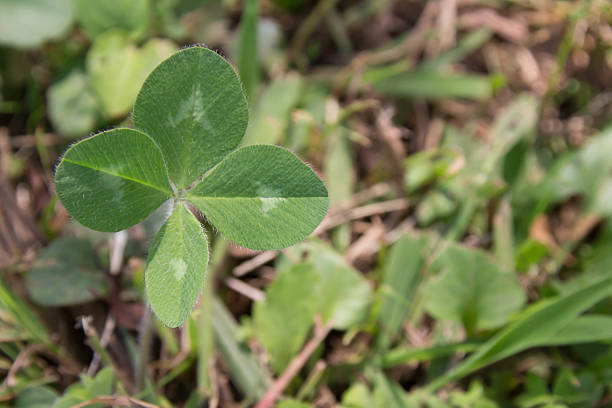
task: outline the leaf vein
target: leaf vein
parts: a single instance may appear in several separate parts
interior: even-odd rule
[[[145,186],[165,193],[170,197],[172,195],[171,191],[165,189],[159,186],[154,185],[142,180],[141,180],[125,175],[110,171],[90,165],[85,163],[72,160],[65,157],[63,161],[83,167],[98,171],[107,174],[128,180]]]

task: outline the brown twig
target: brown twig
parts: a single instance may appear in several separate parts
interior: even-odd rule
[[[111,340],[116,324],[115,320],[110,313],[107,317],[100,340],[100,345],[105,348],[107,347]],[[99,353],[95,352],[92,360],[88,368],[87,373],[88,376],[93,377],[97,371],[101,360]]]
[[[439,3],[431,1],[427,3],[415,27],[398,45],[379,51],[367,51],[359,53],[345,68],[341,70],[336,79],[334,87],[336,91],[342,90],[350,78],[354,76],[353,80],[359,81],[361,74],[367,67],[386,63],[402,59],[407,56],[412,56],[417,54],[422,48],[426,37],[433,25],[434,19],[438,13],[439,9]],[[415,58],[407,58],[411,61]]]
[[[314,336],[308,341],[300,352],[290,363],[281,375],[271,386],[257,404],[254,408],[268,408],[272,407],[283,391],[299,372],[309,359],[312,354],[326,337],[332,328],[330,324],[323,325],[320,321],[315,322]]]
[[[267,251],[263,252],[233,268],[233,274],[238,277],[242,276],[255,269],[276,258],[278,251]]]
[[[44,344],[33,344],[28,346],[21,351],[11,366],[7,375],[1,387],[4,391],[8,387],[12,387],[16,385],[16,379],[15,377],[20,368],[26,366],[30,358],[30,356],[44,349]]]
[[[106,365],[112,367],[117,377],[128,389],[132,390],[134,389],[134,385],[124,371],[120,367],[101,343],[100,338],[95,328],[92,323],[92,316],[82,316],[80,323],[83,330],[88,339],[89,346],[100,356],[100,360]]]
[[[389,212],[405,210],[409,208],[410,204],[409,200],[403,198],[399,198],[355,208],[348,211],[329,215],[319,226],[314,233],[319,234],[344,223],[350,221],[371,216]]]
[[[27,215],[22,212],[22,211],[14,201],[11,195],[6,189],[2,182],[0,182],[0,200],[6,208],[10,211],[28,228],[37,240],[42,244],[46,244],[46,239],[40,231],[32,219]]]
[[[238,279],[231,277],[229,277],[224,280],[224,282],[228,287],[250,299],[256,302],[265,300],[265,294],[260,290]]]

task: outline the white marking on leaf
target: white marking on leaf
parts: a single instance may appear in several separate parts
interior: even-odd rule
[[[181,281],[184,277],[187,269],[187,265],[182,259],[178,258],[175,258],[170,261],[170,267],[176,280]]]
[[[275,209],[278,205],[287,199],[281,197],[282,193],[278,190],[261,184],[260,183],[256,183],[258,186],[256,193],[260,200],[262,205],[262,209],[264,213],[268,213],[271,210]]]
[[[270,198],[260,197],[260,200],[262,204],[262,211],[263,209],[264,213],[268,213],[271,210],[275,209],[278,205],[287,200],[284,198],[280,198],[276,197]]]
[[[199,86],[194,84],[189,97],[182,102],[175,116],[168,114],[168,121],[172,127],[176,127],[184,121],[189,119],[190,121],[201,122],[205,114],[205,109],[203,103],[203,95]]]
[[[124,186],[123,180],[116,176],[109,174],[103,173],[99,179],[100,184],[103,185],[106,190],[110,190],[113,194],[112,197],[112,201],[118,204],[122,204],[124,195],[123,185]]]

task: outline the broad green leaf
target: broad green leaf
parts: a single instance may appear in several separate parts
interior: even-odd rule
[[[449,244],[432,264],[432,270],[440,270],[439,274],[431,278],[423,291],[425,308],[433,316],[439,319],[446,319],[463,323],[469,332],[480,329],[489,329],[498,327],[506,323],[512,314],[520,309],[525,301],[525,296],[516,276],[512,273],[501,269],[483,252],[456,244]]]
[[[191,201],[226,238],[244,247],[261,250],[270,249],[278,249],[290,246],[302,240],[310,234],[326,215],[328,204],[327,190],[322,182],[310,168],[292,153],[280,147],[265,145],[242,147],[228,156],[199,184],[187,193],[187,199]]]
[[[594,373],[586,371],[576,375],[568,369],[564,367],[560,372],[555,380],[553,388],[553,394],[560,400],[573,406],[592,407],[597,406],[604,391],[604,387]]]
[[[273,144],[281,142],[287,130],[290,119],[290,114],[297,103],[302,92],[303,86],[303,79],[298,75],[293,75],[289,75],[275,79],[265,90],[254,107],[254,110],[245,136],[242,141],[242,145],[263,144]]]
[[[15,408],[46,408],[51,407],[58,398],[57,392],[49,387],[43,386],[32,386],[24,389],[17,395]]]
[[[199,47],[192,47],[178,52],[163,62],[148,76],[139,93],[134,110],[134,122],[137,128],[141,129],[151,136],[160,146],[168,167],[169,176],[179,189],[185,188],[211,168],[238,146],[246,130],[248,118],[248,111],[245,97],[235,71],[229,63],[213,51]]]
[[[454,213],[457,208],[457,202],[443,189],[435,188],[428,191],[424,194],[416,212],[417,224],[422,227],[427,226],[436,221],[449,216]]]
[[[214,299],[212,303],[213,308],[212,321],[215,333],[216,344],[220,352],[223,356],[233,382],[244,395],[253,399],[261,397],[269,387],[272,382],[268,373],[247,347],[238,343],[239,332],[239,328],[232,315],[218,299]]]
[[[266,289],[266,297],[264,301],[255,303],[253,313],[254,330],[258,340],[267,351],[270,357],[272,366],[276,372],[281,373],[292,358],[300,349],[312,325],[317,306],[317,299],[320,295],[317,290],[319,286],[319,277],[310,264],[298,264],[282,272]]]
[[[112,118],[120,117],[128,113],[136,100],[140,87],[151,70],[165,58],[169,56],[176,48],[174,44],[168,40],[156,39],[150,40],[141,47],[135,46],[121,31],[109,31],[97,37],[88,53],[86,61],[87,71],[90,78],[92,88],[98,97],[106,115]]]
[[[0,0],[0,44],[22,48],[30,48],[38,46],[45,41],[58,38],[68,30],[73,18],[73,7],[72,0]]]
[[[163,159],[157,146],[147,135],[134,130],[121,128],[104,132],[78,142],[67,150],[56,170],[55,183],[58,196],[72,217],[87,227],[101,231],[109,232],[122,230],[140,222],[164,202],[172,196],[172,189],[168,180]]]
[[[529,348],[548,344],[559,333],[563,330],[569,330],[570,324],[576,320],[581,313],[612,294],[612,278],[606,277],[566,296],[554,299],[545,299],[532,306],[525,311],[513,322],[489,340],[467,359],[446,374],[430,384],[429,389],[437,389],[445,384],[462,378],[478,369]]]
[[[115,381],[115,375],[112,367],[107,367],[98,372],[94,378],[89,377],[85,375],[81,375],[81,382],[73,384],[67,388],[61,398],[57,399],[51,408],[69,408],[73,406],[96,397],[112,395]],[[90,404],[87,408],[103,408],[104,404]]]
[[[313,266],[319,277],[320,282],[316,295],[319,301],[318,310],[324,322],[329,323],[337,330],[346,330],[363,322],[366,318],[371,300],[371,289],[368,283],[352,266],[348,265],[342,256],[327,246],[320,244],[313,243],[311,247],[313,251],[310,258]]]
[[[163,323],[171,327],[176,327],[182,324],[189,316],[203,286],[208,258],[208,245],[206,236],[198,220],[189,212],[184,203],[179,203],[169,218],[159,231],[150,249],[145,275],[145,279],[147,295],[153,309]]]
[[[346,330],[365,320],[371,299],[371,290],[366,280],[343,260],[343,258],[328,246],[321,243],[309,242],[292,248],[292,258],[308,260],[295,264],[280,262],[278,269],[279,273],[275,281],[266,289],[266,298],[263,302],[254,304],[254,324],[255,334],[271,357],[272,365],[277,372],[281,372],[290,360],[301,348],[314,322],[314,317],[318,315],[324,322],[339,330]]]
[[[341,408],[368,408],[373,406],[372,397],[370,391],[366,385],[360,382],[356,382],[351,385],[342,395],[341,404]]]
[[[603,215],[612,215],[612,164],[607,153],[612,151],[612,128],[604,130],[599,136],[594,136],[582,149],[568,154],[557,161],[543,185],[543,190],[546,195],[545,199],[556,202],[575,194],[580,194],[585,198],[587,211]]]
[[[34,302],[46,306],[62,306],[78,304],[90,301],[106,293],[107,289],[107,283],[103,272],[97,268],[94,259],[95,255],[92,247],[87,241],[75,238],[60,238],[51,243],[36,262],[34,268],[26,274],[26,285],[29,295]]]
[[[106,367],[100,371],[89,381],[85,382],[86,377],[82,377],[82,380],[84,383],[88,392],[89,392],[92,397],[97,396],[107,396],[112,394],[115,381],[115,375],[112,367]]]
[[[335,329],[344,330],[363,322],[367,315],[372,296],[369,284],[355,269],[346,262],[342,256],[328,245],[314,239],[308,242],[298,245],[290,251],[296,259],[303,259],[307,261],[318,275],[318,286],[316,291],[318,300],[317,313],[322,317],[323,321],[332,325]]]
[[[502,159],[520,140],[528,140],[533,137],[538,120],[539,104],[536,98],[528,94],[524,94],[517,97],[503,109],[494,122],[491,131],[491,153],[494,158]]]
[[[94,129],[99,119],[99,113],[100,107],[92,90],[89,85],[88,77],[82,72],[77,70],[71,73],[66,77],[59,81],[54,83],[49,89],[47,94],[49,106],[49,115],[52,123],[57,132],[64,136],[71,138],[86,135]]]
[[[394,244],[390,251],[385,265],[383,278],[378,291],[382,299],[378,319],[380,330],[378,341],[378,346],[382,349],[387,348],[398,335],[405,319],[410,312],[416,290],[421,281],[421,274],[424,263],[425,251],[428,246],[428,240],[424,237],[415,237],[406,235]]]
[[[142,34],[146,28],[149,18],[150,0],[106,0],[102,1],[82,0],[75,0],[75,18],[91,38],[95,38],[104,32],[110,29],[115,28],[124,30],[129,33]]]

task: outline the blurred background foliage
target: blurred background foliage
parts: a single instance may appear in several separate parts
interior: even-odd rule
[[[120,406],[143,407],[400,407],[604,407],[612,404],[612,127],[612,4],[606,0],[0,0],[0,405],[19,408]],[[71,221],[54,194],[51,175],[59,154],[74,141],[115,125],[132,126],[130,113],[139,88],[149,72],[172,52],[191,44],[203,44],[228,58],[240,73],[250,104],[251,121],[243,144],[282,144],[299,153],[325,179],[332,200],[329,214],[312,238],[287,250],[257,253],[229,244],[207,227],[213,250],[206,286],[186,326],[172,331],[155,320],[142,297],[145,248],[168,212],[162,208],[137,227],[115,234],[94,233]]]

